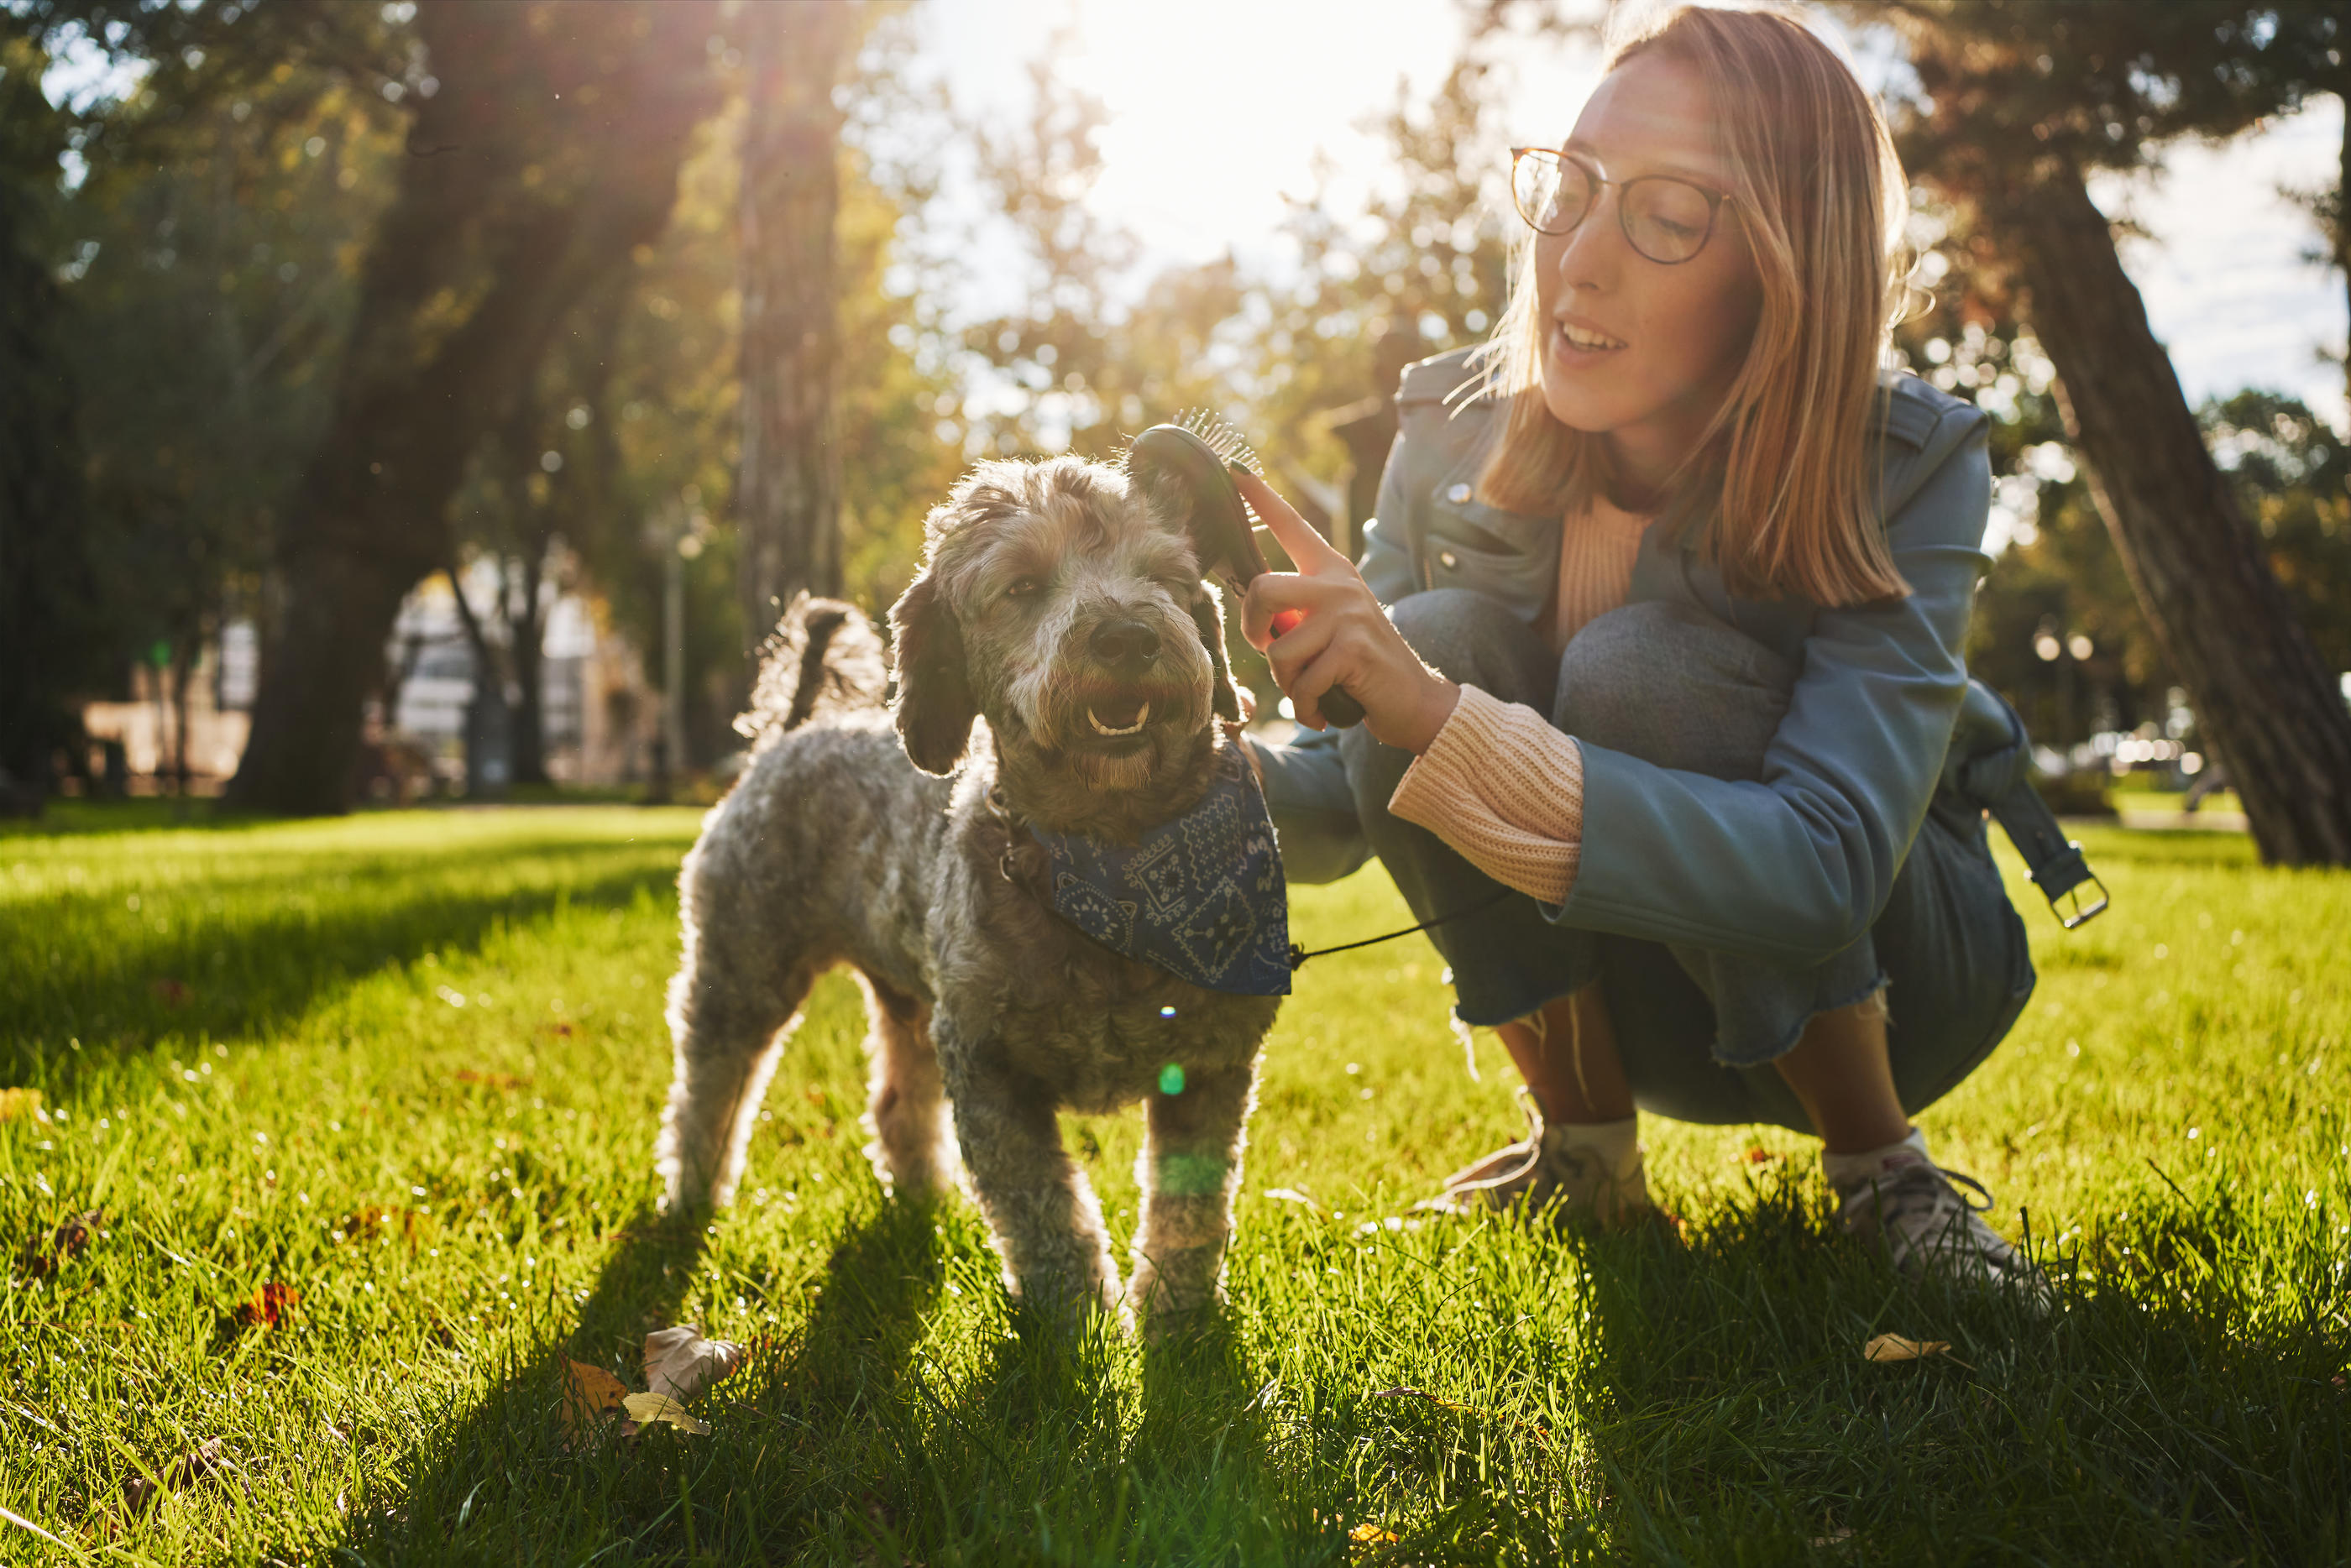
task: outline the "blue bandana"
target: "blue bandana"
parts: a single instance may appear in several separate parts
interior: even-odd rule
[[[1125,846],[1029,827],[1049,859],[1050,900],[1055,912],[1087,936],[1126,957],[1148,962],[1204,989],[1234,994],[1286,995],[1291,991],[1286,886],[1270,816],[1256,775],[1232,746],[1219,752],[1217,772],[1206,795],[1193,809]]]

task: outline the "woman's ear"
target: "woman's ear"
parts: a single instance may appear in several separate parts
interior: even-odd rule
[[[1190,610],[1212,664],[1212,707],[1217,717],[1235,724],[1241,722],[1240,701],[1229,670],[1220,596],[1215,587],[1203,582]]]
[[[896,688],[893,714],[907,756],[920,770],[940,776],[952,773],[964,757],[977,711],[968,680],[960,630],[951,609],[942,601],[935,576],[925,570],[910,585],[891,610]]]

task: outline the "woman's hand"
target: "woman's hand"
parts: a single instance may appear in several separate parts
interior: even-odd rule
[[[1334,686],[1342,687],[1360,703],[1374,738],[1417,754],[1426,750],[1455,709],[1460,688],[1431,671],[1405,642],[1353,566],[1259,478],[1236,472],[1241,493],[1300,568],[1296,573],[1264,573],[1250,585],[1243,605],[1243,636],[1268,657],[1276,683],[1290,699],[1297,722],[1317,730],[1325,728],[1319,700]],[[1303,612],[1302,621],[1285,612]]]

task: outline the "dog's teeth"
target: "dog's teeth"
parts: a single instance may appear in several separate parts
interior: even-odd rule
[[[1088,712],[1089,721],[1095,732],[1104,736],[1122,737],[1134,734],[1142,730],[1149,718],[1150,705],[1146,701],[1141,706],[1134,722],[1125,727],[1114,727],[1104,723],[1090,707]]]

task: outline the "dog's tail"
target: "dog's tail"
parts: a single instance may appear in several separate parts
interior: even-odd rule
[[[848,603],[800,594],[793,599],[763,645],[749,708],[734,722],[735,730],[758,746],[825,714],[881,708],[886,702],[888,663],[883,640],[862,613]]]

